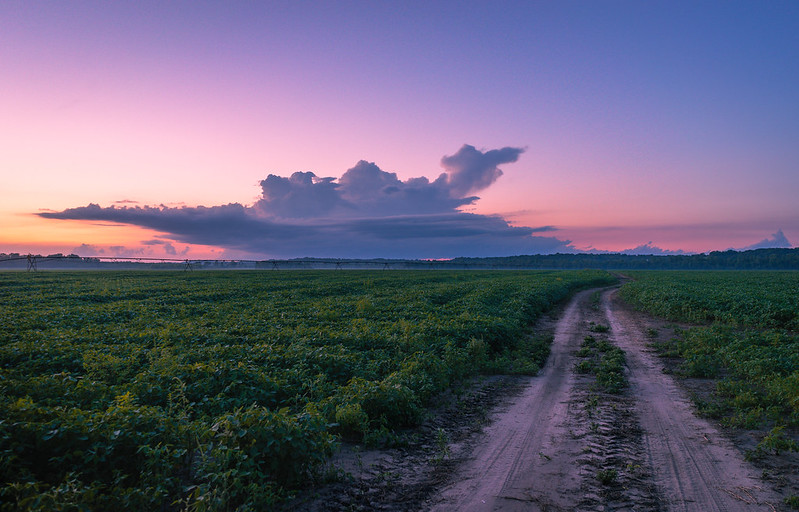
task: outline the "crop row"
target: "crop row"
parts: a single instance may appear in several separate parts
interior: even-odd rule
[[[610,275],[600,272],[297,272],[153,272],[0,274],[0,501],[7,510],[81,509],[164,510],[258,510],[270,507],[331,454],[340,438],[380,441],[397,429],[418,424],[431,397],[457,381],[480,372],[535,373],[549,351],[547,344],[525,332],[533,320],[578,288],[612,282]]]
[[[716,322],[741,327],[788,329],[794,331],[799,329],[799,272],[759,271],[727,272],[723,271],[662,271],[658,272],[631,272],[635,280],[626,284],[621,291],[623,298],[639,308],[668,319],[701,324]]]
[[[632,274],[635,280],[621,288],[622,297],[642,310],[673,320],[705,324],[680,331],[676,344],[665,347],[671,354],[682,358],[682,370],[688,377],[717,378],[715,402],[699,404],[704,411],[733,425],[746,427],[771,426],[781,432],[783,427],[799,427],[799,272],[637,272]]]

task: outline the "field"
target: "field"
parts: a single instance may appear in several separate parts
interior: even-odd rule
[[[799,276],[793,273],[683,272],[633,272],[621,288],[611,287],[577,294],[564,309],[557,323],[547,364],[512,404],[496,413],[486,434],[464,458],[459,472],[441,492],[434,492],[429,511],[478,510],[787,510],[799,504],[796,422],[799,351],[795,329]],[[699,388],[700,411],[738,429],[727,428],[698,414],[687,399]],[[633,310],[631,303],[648,314]]]
[[[324,272],[149,272],[1,273],[0,282],[0,502],[6,510],[263,510],[281,499],[326,460],[342,438],[376,444],[390,441],[396,430],[420,423],[430,398],[460,380],[479,373],[536,373],[548,354],[548,339],[525,335],[533,320],[577,289],[613,283],[613,278],[605,272]]]
[[[757,450],[776,451],[798,448],[784,433],[785,429],[799,427],[799,273],[791,272],[636,272],[631,274],[635,280],[625,285],[621,291],[622,297],[637,308],[671,320],[699,325],[679,332],[676,343],[663,343],[660,347],[664,355],[681,357],[680,373],[688,377],[718,379],[713,400],[699,402],[700,410],[732,426],[748,428],[767,427],[770,431]]]

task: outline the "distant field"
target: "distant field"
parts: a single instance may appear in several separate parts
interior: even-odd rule
[[[799,427],[799,272],[631,272],[635,281],[625,284],[620,292],[624,299],[640,309],[673,320],[703,325],[681,332],[677,344],[661,347],[667,354],[683,357],[682,370],[689,377],[718,377],[717,392],[718,402],[698,404],[704,412],[735,426],[772,428],[772,435],[765,440],[777,447],[765,447],[779,452],[780,443],[790,448],[792,443],[782,436],[784,427]]]
[[[391,437],[395,428],[418,424],[430,396],[475,373],[508,372],[535,373],[549,351],[547,341],[523,333],[538,316],[579,288],[613,283],[611,275],[598,271],[547,272],[543,271],[465,272],[368,271],[222,272],[96,272],[0,273],[0,506],[6,509],[77,510],[78,503],[90,510],[202,510],[265,509],[327,457],[339,437],[380,441]]]

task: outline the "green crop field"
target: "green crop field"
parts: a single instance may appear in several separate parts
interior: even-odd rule
[[[548,340],[525,334],[534,319],[579,288],[612,283],[614,278],[603,272],[413,272],[373,271],[221,272],[86,272],[0,273],[0,508],[12,510],[262,510],[277,502],[328,457],[342,438],[378,442],[423,419],[425,406],[434,394],[473,374],[498,372],[535,373],[548,354]]]
[[[640,309],[672,320],[700,324],[680,333],[677,343],[668,347],[671,354],[683,357],[682,372],[689,377],[718,378],[716,390],[718,401],[711,403],[700,403],[700,409],[734,426],[772,428],[764,449],[779,450],[780,443],[789,448],[796,447],[786,438],[781,436],[783,429],[799,427],[799,272],[667,272],[631,272],[634,280],[621,289],[622,297]]]

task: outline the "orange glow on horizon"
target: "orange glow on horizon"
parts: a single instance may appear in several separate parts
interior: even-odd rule
[[[32,215],[17,215],[13,226],[4,226],[0,235],[0,253],[77,254],[81,256],[146,256],[163,258],[184,257],[198,259],[224,259],[226,252],[222,248],[177,242],[164,238],[162,233],[141,227],[103,222],[88,221],[43,219]]]

